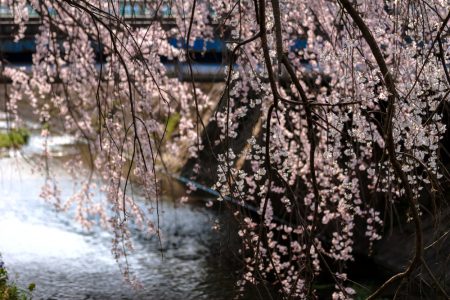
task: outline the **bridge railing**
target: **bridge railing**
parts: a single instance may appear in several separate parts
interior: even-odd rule
[[[163,3],[159,8],[158,11],[154,10],[150,4],[150,3],[154,1],[121,1],[121,2],[117,11],[110,10],[105,12],[112,16],[117,17],[122,17],[126,20],[152,20],[156,18],[163,19],[171,19],[173,18],[171,6],[167,3]],[[0,21],[13,21],[14,17],[14,11],[7,5],[1,2],[0,3]],[[39,14],[28,4],[28,14],[31,20],[39,18]],[[49,12],[52,14],[52,11]]]
[[[29,6],[29,18],[27,31],[24,38],[16,43],[12,38],[15,31],[14,18],[13,12],[0,0],[0,58],[13,64],[28,66],[31,62],[32,55],[36,50],[35,34],[39,32],[39,26],[41,22],[39,15]],[[218,80],[223,79],[223,67],[228,64],[229,58],[225,40],[219,38],[209,39],[198,37],[192,44],[188,46],[196,65],[193,69],[196,79],[203,80]],[[167,2],[160,6],[157,13],[153,8],[156,0],[132,1],[128,0],[119,5],[119,10],[114,13],[110,12],[111,18],[120,18],[132,27],[145,27],[150,25],[156,18],[162,23],[163,27],[171,28],[176,25],[169,2]],[[183,78],[190,78],[189,68],[186,64],[175,60],[170,60],[162,55],[161,60],[167,67],[169,74]],[[292,52],[297,52],[306,47],[306,40],[300,38],[292,41],[289,50]],[[186,49],[186,41],[181,38],[172,37],[167,39],[173,47],[180,49]]]

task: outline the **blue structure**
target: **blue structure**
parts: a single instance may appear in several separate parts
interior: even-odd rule
[[[195,52],[215,52],[219,53],[226,49],[226,45],[225,44],[222,40],[218,39],[210,40],[206,40],[199,38],[197,38],[192,46],[189,47],[189,50]],[[171,38],[169,38],[169,42],[173,47],[181,49],[185,49],[186,45],[186,42],[181,39]]]
[[[35,52],[36,48],[36,44],[34,40],[29,39],[25,39],[18,42],[14,42],[13,40],[3,40],[0,44],[0,52],[3,53],[30,53]]]

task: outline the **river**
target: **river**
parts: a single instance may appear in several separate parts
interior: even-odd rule
[[[157,238],[150,238],[137,234],[134,238],[135,250],[129,257],[131,268],[142,284],[143,289],[134,289],[124,282],[120,270],[111,253],[110,247],[112,235],[104,230],[97,228],[88,232],[80,228],[73,220],[71,214],[56,212],[52,206],[39,197],[44,180],[42,174],[34,173],[29,162],[38,156],[43,143],[38,135],[32,135],[29,144],[22,149],[20,153],[14,152],[4,153],[0,160],[0,252],[12,279],[25,288],[31,281],[37,284],[32,299],[231,299],[234,295],[235,272],[228,260],[231,256],[226,245],[226,232],[214,230],[216,221],[223,222],[226,217],[216,211],[211,211],[198,204],[176,205],[174,199],[165,199],[162,203],[161,228],[163,233],[162,252]],[[59,136],[49,140],[53,153],[58,154],[53,169],[57,176],[63,196],[67,196],[74,191],[74,183],[62,166],[62,157],[69,155],[72,141],[69,137]],[[140,200],[141,205],[146,205],[145,200]]]

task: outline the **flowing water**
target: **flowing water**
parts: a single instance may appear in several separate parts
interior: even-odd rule
[[[162,246],[157,238],[149,238],[138,234],[134,240],[136,251],[130,255],[129,260],[132,269],[144,288],[136,290],[124,282],[120,270],[111,253],[110,247],[112,235],[100,229],[89,231],[82,230],[73,220],[70,214],[56,212],[53,207],[39,197],[44,180],[41,174],[33,173],[30,164],[22,157],[25,156],[30,162],[42,150],[42,140],[37,136],[32,136],[29,144],[23,148],[21,155],[10,153],[0,158],[0,252],[12,279],[25,288],[30,282],[35,282],[37,287],[33,299],[229,299],[233,297],[235,278],[233,268],[227,261],[225,235],[213,229],[215,222],[222,220],[218,213],[206,209],[199,205],[186,205],[175,207],[174,202],[169,200],[162,201],[161,226],[163,233]],[[57,156],[70,155],[72,139],[63,136],[50,138],[51,152]],[[63,197],[74,192],[74,184],[70,176],[65,173],[61,163],[56,163],[53,169],[56,172]],[[140,205],[147,205],[143,200]]]

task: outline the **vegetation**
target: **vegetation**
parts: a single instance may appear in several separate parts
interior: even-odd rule
[[[18,287],[15,283],[10,281],[9,279],[7,270],[4,267],[2,262],[0,260],[0,300],[32,300],[32,293],[35,288],[35,284],[31,283],[26,290]]]
[[[18,148],[24,145],[28,142],[30,134],[28,130],[24,128],[20,128],[16,129],[12,129],[5,132],[0,132],[0,148]]]

